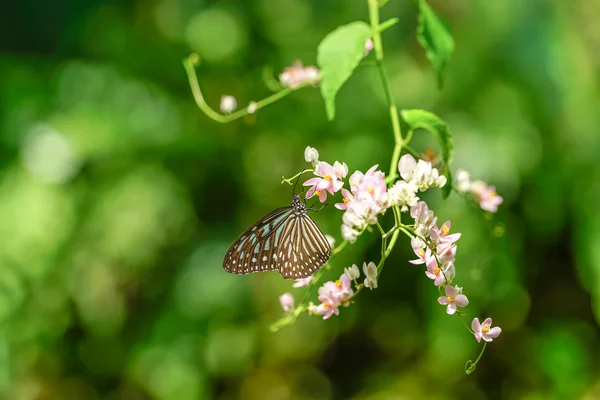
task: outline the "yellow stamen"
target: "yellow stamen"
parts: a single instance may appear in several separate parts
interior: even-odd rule
[[[337,280],[336,279],[335,284],[338,288],[341,288],[342,287],[341,280]]]
[[[482,332],[483,334],[487,334],[488,333],[490,329],[489,326],[485,325],[484,327],[483,325]]]
[[[455,301],[454,297],[450,296],[449,298],[448,296],[448,301],[449,303],[453,303]]]
[[[332,181],[334,179],[330,176],[332,175],[327,174],[322,178],[328,181]]]
[[[434,270],[434,274],[435,276],[439,276],[439,275],[441,271],[441,269],[437,267],[435,267]]]
[[[367,191],[368,191],[369,194],[373,195],[374,193],[374,189],[373,187],[369,187]]]
[[[343,203],[346,204],[350,202],[350,198],[346,197],[343,198]]]
[[[319,196],[321,192],[322,191],[318,189],[316,190],[315,190],[314,194],[317,196]]]
[[[424,249],[419,249],[418,254],[420,258],[424,258],[424,257],[426,253]]]
[[[444,224],[442,227],[442,235],[445,235],[449,233],[449,229],[447,225]]]

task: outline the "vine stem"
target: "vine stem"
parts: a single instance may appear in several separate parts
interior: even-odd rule
[[[378,0],[367,0],[369,9],[370,22],[373,32],[373,40],[375,57],[382,82],[389,110],[395,144],[391,161],[389,176],[391,182],[398,178],[397,166],[404,143],[401,133],[397,107],[394,101],[393,97],[385,69],[383,63],[384,56],[381,36],[379,12],[380,5]]]
[[[208,117],[217,122],[225,124],[250,114],[248,106],[233,113],[225,115],[213,110],[207,103],[203,96],[195,69],[196,66],[199,65],[200,60],[198,54],[192,54],[182,61],[187,74],[191,90],[195,101],[197,105]],[[255,109],[253,113],[283,98],[292,93],[309,85],[311,83],[305,82],[293,88],[285,88],[259,101],[255,102]]]

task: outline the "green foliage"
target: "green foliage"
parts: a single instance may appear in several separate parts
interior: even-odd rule
[[[343,85],[350,77],[364,55],[366,41],[371,36],[372,32],[369,25],[360,21],[356,21],[340,27],[328,34],[321,42],[318,47],[317,63],[321,71],[321,93],[324,100],[328,119],[333,120],[335,113],[335,99],[338,92]]]
[[[432,133],[437,139],[441,146],[443,159],[445,164],[444,173],[447,179],[447,183],[442,189],[442,193],[444,198],[448,197],[452,189],[452,177],[450,168],[453,155],[453,149],[452,136],[447,125],[444,121],[434,114],[424,110],[415,109],[413,110],[403,110],[401,113],[402,117],[412,130],[420,128],[424,129]]]
[[[418,41],[426,51],[426,55],[433,65],[436,71],[439,88],[443,87],[445,69],[454,50],[455,44],[453,37],[445,23],[441,20],[429,5],[426,0],[418,0],[419,12],[417,34]]]

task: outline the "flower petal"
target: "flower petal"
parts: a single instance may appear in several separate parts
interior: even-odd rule
[[[487,336],[494,338],[498,337],[501,333],[502,331],[500,327],[494,327],[490,329],[486,335]]]
[[[492,323],[492,318],[488,318],[490,317],[486,318],[482,324],[482,326],[486,326],[491,327]]]
[[[446,305],[449,304],[448,298],[444,296],[440,296],[438,299],[438,303],[442,305]]]
[[[468,305],[469,303],[468,299],[465,295],[461,294],[455,296],[455,304],[460,307],[464,307]]]
[[[479,321],[478,318],[474,318],[471,325],[472,330],[477,334],[477,333],[481,331],[481,326]]]
[[[455,297],[458,295],[458,291],[454,286],[448,285],[445,288],[445,290],[446,296],[451,297]]]
[[[456,311],[456,304],[452,303],[449,303],[447,307],[447,312],[449,315],[453,315]]]

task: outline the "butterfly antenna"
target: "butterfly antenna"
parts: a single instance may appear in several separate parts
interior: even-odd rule
[[[295,185],[294,183],[293,191],[292,195],[295,194],[295,190],[299,180],[300,180],[300,178],[306,169],[303,169],[296,180]]]
[[[318,209],[314,209],[313,206],[319,201],[317,201],[311,205],[312,206],[306,209],[308,210],[318,212],[320,211],[327,206],[330,206],[335,204],[330,203],[326,203]]]

